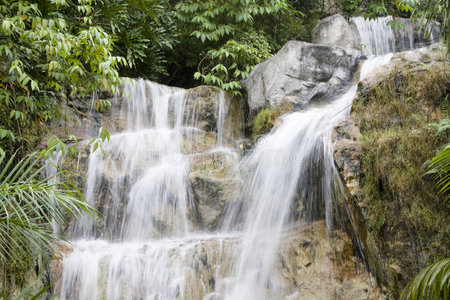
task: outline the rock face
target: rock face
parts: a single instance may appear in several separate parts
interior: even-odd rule
[[[360,50],[360,47],[354,36],[353,32],[349,24],[346,20],[342,15],[337,14],[326,18],[319,21],[318,25],[313,29],[312,34],[312,42],[315,44],[333,45],[352,48]]]
[[[327,97],[335,93],[352,78],[352,74],[356,66],[360,54],[357,50],[333,46],[317,45],[299,41],[289,41],[274,57],[256,66],[254,70],[243,83],[248,95],[248,102],[251,114],[255,114],[260,109],[264,107],[274,107],[290,103],[301,109],[312,101]]]
[[[440,44],[436,43],[427,47],[409,51],[394,54],[391,59],[391,62],[378,68],[368,75],[364,80],[360,82],[359,91],[363,94],[370,90],[375,88],[379,83],[395,70],[407,65],[411,72],[420,72],[430,68],[431,67],[441,65],[445,62],[445,49],[441,48]]]
[[[361,196],[360,181],[359,183],[361,172],[361,146],[359,140],[361,136],[359,129],[355,124],[351,116],[347,116],[335,129],[334,139],[335,139],[334,151],[335,163],[340,173],[344,180],[347,190],[352,197],[356,197]]]
[[[427,168],[424,164],[434,155],[436,149],[445,142],[429,131],[429,123],[438,123],[440,119],[448,115],[448,103],[445,99],[449,91],[450,74],[448,72],[448,60],[439,45],[435,44],[426,48],[394,54],[389,64],[377,69],[359,84],[357,95],[353,103],[352,113],[337,126],[333,135],[335,141],[334,160],[347,194],[339,206],[346,219],[347,232],[353,232],[352,240],[360,249],[377,281],[391,297],[397,298],[399,292],[416,273],[428,264],[438,259],[449,255],[448,239],[444,237],[449,230],[448,215],[442,212],[442,201],[439,196],[432,178],[425,175]],[[434,220],[430,224],[427,219]]]

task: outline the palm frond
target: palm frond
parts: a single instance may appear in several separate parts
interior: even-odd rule
[[[13,166],[14,155],[8,160],[0,174],[0,260],[5,262],[9,260],[18,260],[37,251],[45,255],[54,250],[53,242],[62,237],[55,234],[52,229],[53,222],[63,225],[67,222],[67,216],[71,215],[78,218],[85,214],[94,215],[94,211],[85,200],[80,192],[71,182],[58,180],[64,178],[65,172],[59,171],[53,176],[44,179],[40,178],[44,168],[42,156],[37,153],[33,153]],[[3,162],[4,155],[0,159],[0,166]]]
[[[450,201],[450,143],[448,143],[432,158],[430,166],[430,170],[426,173],[433,174],[437,181],[437,186],[439,189],[439,193],[446,195],[446,201]]]
[[[401,294],[400,299],[405,300],[428,299],[435,299],[437,300],[442,299],[447,300],[450,288],[450,258],[446,258],[430,265],[418,273],[408,284]]]

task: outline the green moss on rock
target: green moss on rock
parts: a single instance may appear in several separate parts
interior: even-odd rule
[[[441,258],[450,256],[450,224],[448,220],[449,205],[438,192],[433,177],[426,174],[428,161],[434,156],[436,149],[447,141],[448,134],[438,135],[430,124],[439,122],[441,118],[448,117],[448,94],[450,90],[450,72],[447,65],[429,68],[421,71],[408,72],[408,68],[394,71],[374,88],[359,96],[353,105],[353,115],[362,135],[361,142],[363,176],[361,180],[363,195],[358,206],[363,208],[363,214],[368,225],[370,246],[369,255],[369,263],[378,280],[395,296],[418,271],[428,264]]]
[[[268,133],[273,127],[275,124],[277,119],[283,114],[291,110],[286,106],[282,106],[284,107],[267,108],[260,110],[256,116],[253,121],[252,132],[252,137],[256,137],[260,135]]]

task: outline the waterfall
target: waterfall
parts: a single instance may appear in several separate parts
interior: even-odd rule
[[[235,284],[224,299],[263,299],[267,297],[267,286],[272,294],[283,287],[272,277],[271,270],[276,259],[276,251],[280,244],[281,234],[285,227],[296,192],[302,197],[301,202],[308,203],[322,199],[324,203],[326,224],[330,230],[332,226],[332,197],[331,192],[334,186],[333,177],[335,170],[331,140],[332,129],[350,112],[352,102],[358,87],[354,85],[342,96],[328,104],[307,110],[286,115],[281,118],[281,124],[265,137],[264,143],[259,143],[253,153],[242,162],[242,167],[251,170],[247,178],[245,196],[248,201],[248,206],[245,218],[246,222],[241,244],[236,250],[239,258],[234,269],[235,275]],[[364,79],[372,70],[389,62],[393,54],[389,54],[378,57],[374,57],[364,62],[361,68],[360,80]],[[318,177],[321,181],[319,194],[312,194],[310,185],[302,185],[310,180],[311,174],[308,165],[321,170]]]
[[[292,211],[295,203],[304,205],[299,214],[305,214],[293,221],[303,222],[324,219],[330,231],[333,226],[333,192],[335,168],[333,159],[332,130],[350,111],[358,86],[353,85],[343,94],[306,110],[283,115],[270,133],[261,138],[248,154],[243,155],[234,147],[229,118],[231,111],[230,101],[221,91],[209,106],[212,110],[203,115],[201,103],[186,90],[168,87],[140,79],[125,83],[123,97],[116,97],[113,105],[119,118],[116,130],[103,146],[104,153],[91,149],[89,160],[85,195],[87,200],[103,214],[102,219],[75,224],[72,242],[73,250],[63,257],[59,299],[298,299],[301,295],[300,288],[288,286],[275,271],[280,265],[278,250],[293,224]],[[194,165],[205,155],[218,154],[228,156],[234,167],[231,174],[238,184],[216,230],[208,230],[201,226],[197,216],[198,209],[189,174]],[[355,17],[354,22],[368,55],[393,52],[396,47],[393,34],[386,25],[389,19],[365,22]],[[390,61],[392,54],[370,57],[361,67],[359,80],[363,80],[374,69]],[[412,47],[409,30],[403,44]],[[371,36],[373,29],[384,28]]]
[[[362,17],[355,17],[351,18],[351,23],[354,24],[353,28],[354,34],[359,40],[363,53],[370,57],[374,55],[382,55],[394,52],[398,52],[410,50],[438,41],[438,30],[433,22],[427,25],[427,31],[429,28],[431,34],[429,40],[424,37],[424,25],[417,24],[409,19],[396,18],[395,20],[390,16],[367,20]],[[399,27],[397,30],[393,29],[391,24],[396,21]]]
[[[89,159],[85,195],[88,202],[100,211],[103,221],[89,219],[75,225],[73,236],[74,251],[64,259],[60,299],[87,299],[92,298],[123,299],[176,299],[181,292],[186,293],[186,299],[199,298],[202,284],[196,276],[197,272],[192,265],[192,256],[199,256],[199,251],[208,247],[215,251],[234,239],[232,234],[217,236],[200,235],[192,230],[194,203],[190,192],[191,188],[188,176],[190,162],[205,154],[220,154],[232,160],[236,157],[235,150],[228,147],[231,134],[226,118],[229,113],[230,100],[220,91],[212,106],[212,113],[216,118],[214,133],[205,130],[205,120],[200,120],[201,106],[184,90],[165,86],[140,79],[125,83],[124,98],[116,97],[113,105],[120,120],[117,132],[111,134],[111,139],[102,145],[103,151],[93,151],[92,145]],[[208,111],[206,117],[211,118]]]

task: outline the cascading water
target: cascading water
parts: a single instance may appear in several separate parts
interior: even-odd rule
[[[170,88],[142,80],[137,80],[126,84],[124,92],[131,99],[117,99],[118,104],[122,101],[119,118],[125,123],[103,146],[105,157],[100,150],[90,154],[87,178],[86,199],[101,211],[104,222],[77,223],[74,230],[73,252],[64,256],[59,299],[300,299],[302,291],[283,282],[274,270],[280,267],[277,253],[290,223],[292,205],[297,201],[305,206],[306,220],[325,218],[328,228],[332,226],[332,190],[334,174],[333,149],[331,142],[332,129],[349,111],[357,89],[355,84],[342,96],[304,111],[284,115],[272,132],[261,139],[248,156],[243,157],[234,175],[241,188],[235,188],[234,203],[226,209],[219,227],[213,232],[201,233],[206,229],[195,225],[196,207],[191,195],[192,188],[188,174],[193,162],[204,154],[221,153],[237,163],[240,155],[230,145],[230,130],[226,121],[231,107],[221,92],[214,103],[215,134],[203,129],[204,121],[199,120],[198,102],[189,102],[186,90]],[[392,55],[370,58],[361,68],[360,81],[375,68],[388,62]],[[389,45],[389,34],[381,44]],[[363,30],[360,35],[366,37]]]
[[[350,112],[352,102],[358,86],[354,85],[343,95],[329,104],[319,107],[312,108],[306,111],[289,114],[282,117],[280,126],[271,132],[249,157],[245,158],[242,164],[242,168],[250,170],[244,196],[247,200],[246,221],[241,245],[236,249],[238,260],[234,268],[235,276],[231,290],[227,291],[225,299],[276,299],[283,287],[271,274],[277,251],[282,237],[281,233],[285,229],[293,199],[296,193],[302,197],[301,203],[309,203],[323,199],[325,210],[325,217],[328,229],[332,227],[332,197],[333,175],[335,170],[331,140],[332,129]],[[361,81],[370,71],[390,61],[392,54],[371,58],[362,65]],[[307,182],[311,174],[308,167],[312,165],[318,169],[322,170],[318,177],[320,181],[320,195],[311,193],[311,186],[301,184]],[[319,160],[313,158],[318,156]]]
[[[124,99],[116,99],[118,103],[123,100],[120,115],[125,128],[112,135],[110,141],[102,145],[103,151],[93,151],[89,158],[86,192],[86,199],[103,214],[104,223],[92,221],[77,223],[74,229],[74,236],[79,239],[74,242],[74,251],[64,259],[60,299],[87,299],[92,298],[123,299],[175,299],[183,292],[187,298],[201,298],[202,289],[192,264],[192,257],[200,247],[211,244],[213,249],[218,249],[223,237],[197,236],[192,234],[188,211],[194,209],[191,197],[188,174],[189,160],[203,153],[222,153],[232,160],[236,155],[232,149],[227,149],[225,117],[229,110],[223,91],[219,93],[214,105],[217,118],[215,140],[210,141],[210,133],[200,129],[197,103],[191,103],[185,90],[171,88],[140,79],[124,85]],[[202,152],[196,152],[195,148],[207,148]]]
[[[419,26],[408,19],[402,19],[400,18],[395,20],[390,16],[369,20],[367,20],[362,17],[357,17],[351,18],[351,22],[355,25],[354,35],[359,37],[361,47],[363,53],[369,56],[376,55],[382,55],[390,53],[411,50],[429,43],[437,42],[439,35],[437,30],[433,27],[434,23],[432,22],[427,26],[430,30],[430,38],[428,41],[424,36],[424,29],[418,30]],[[402,28],[399,30],[394,30],[391,25],[394,22],[398,22]]]

